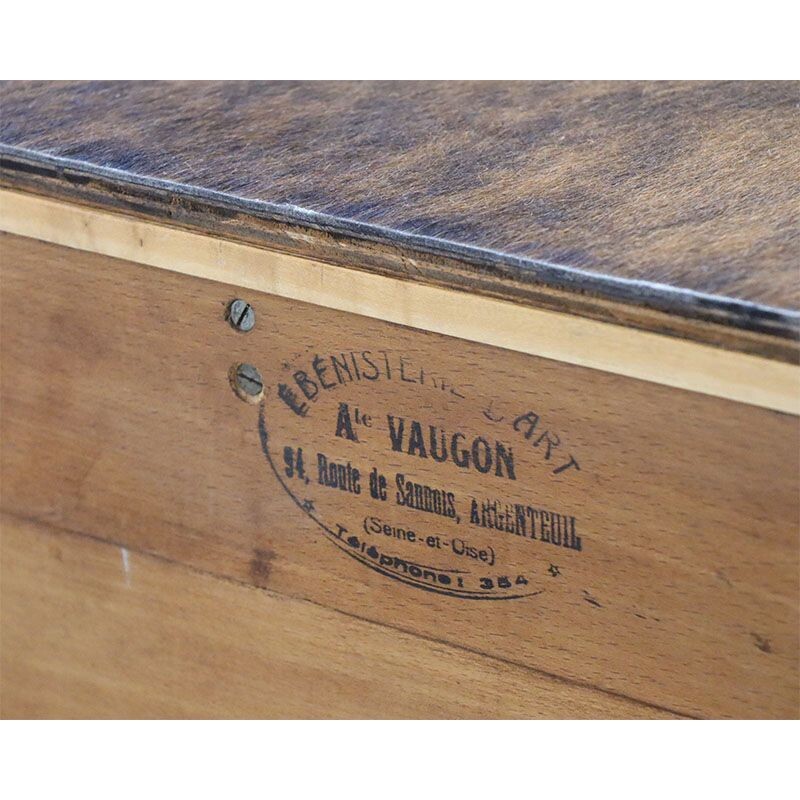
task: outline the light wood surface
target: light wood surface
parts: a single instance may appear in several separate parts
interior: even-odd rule
[[[667,336],[463,292],[456,292],[424,284],[345,268],[100,211],[0,189],[0,230],[94,253],[126,259],[188,275],[233,283],[244,289],[250,289],[529,354],[800,415],[800,367],[795,364],[718,348]]]
[[[113,543],[96,551],[109,554],[86,581],[123,588],[120,547],[347,615],[336,635],[347,641],[352,616],[420,640],[407,646],[432,652],[441,644],[655,708],[695,716],[798,716],[798,418],[776,411],[426,332],[248,289],[244,294],[258,314],[255,330],[236,333],[225,320],[226,306],[243,288],[7,234],[2,240],[2,510],[11,514]],[[581,550],[553,545],[312,483],[307,488],[315,506],[300,508],[303,496],[275,465],[289,444],[302,444],[313,465],[315,451],[343,464],[377,465],[391,476],[402,471],[429,486],[445,486],[465,515],[470,497],[504,498],[575,517]],[[492,552],[492,565],[431,550],[436,569],[464,576],[464,591],[425,591],[407,577],[376,568],[329,533],[333,521],[343,521],[360,535],[368,514],[450,540],[458,535]],[[516,477],[443,463],[390,447],[388,414],[513,447]],[[381,378],[334,382],[302,416],[293,412],[279,385],[312,368],[315,355],[387,351]],[[232,364],[250,362],[259,366],[266,385],[263,405],[240,402],[228,384]],[[340,402],[371,415],[358,443],[334,434]],[[552,438],[535,445],[511,424],[518,413],[534,413]],[[250,623],[245,600],[231,600],[227,618],[231,636]],[[411,558],[416,546],[363,529],[367,539]],[[32,707],[31,686],[16,671],[14,708]],[[491,603],[466,595],[483,591],[472,576],[492,575]],[[320,689],[319,704],[338,702],[335,675]],[[483,698],[464,699],[465,713],[492,715]],[[21,568],[14,581],[37,580],[37,586],[14,590],[26,596],[41,590],[38,578]],[[43,660],[48,636],[29,644]],[[178,587],[152,567],[157,586]],[[523,597],[506,598],[524,576]],[[15,535],[23,550],[33,533]],[[94,647],[108,659],[102,634]],[[183,608],[180,597],[157,600]],[[79,640],[53,643],[79,649]],[[497,576],[512,576],[508,591]]]
[[[280,718],[666,718],[674,715],[619,697],[545,676],[521,667],[346,616],[322,607],[201,573],[161,559],[2,514],[2,682],[0,686],[0,713],[3,718],[56,717],[79,718],[153,717]]]

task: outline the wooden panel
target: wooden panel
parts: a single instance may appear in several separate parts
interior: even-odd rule
[[[631,701],[536,674],[530,670],[344,616],[324,608],[194,572],[185,567],[2,514],[2,677],[0,709],[3,718],[57,717],[376,718],[422,718],[667,717],[671,715]]]
[[[3,509],[24,515],[367,619],[692,716],[796,716],[798,712],[798,420],[789,415],[409,329],[250,291],[259,320],[247,336],[233,331],[224,319],[226,305],[240,289],[86,253],[8,236],[3,244],[2,359]],[[365,468],[377,464],[392,480],[401,471],[427,485],[452,491],[464,522],[414,508],[403,509],[329,486],[295,484],[281,472],[281,447],[302,444],[313,466],[315,452]],[[391,450],[388,415],[442,428],[505,443],[514,453],[517,476],[466,468]],[[467,522],[471,497],[527,503],[549,526],[531,537]],[[331,354],[387,351],[379,379],[336,380]],[[261,406],[240,402],[229,386],[229,369],[239,362],[254,362],[265,376],[266,396]],[[368,561],[387,551],[418,559],[430,547],[434,573],[452,582],[421,589],[411,570]],[[374,424],[358,442],[334,434],[341,402],[370,415]],[[298,416],[288,407],[303,402],[297,371],[313,376],[317,354],[331,384]],[[426,538],[476,543],[476,558],[440,552]],[[359,537],[362,516],[368,551],[330,533],[334,522],[345,521]],[[554,517],[580,537],[581,548],[553,545]],[[395,526],[391,537],[367,528],[370,513]],[[537,415],[536,437],[525,440],[526,423],[511,423],[526,412]],[[395,539],[400,525],[418,529],[417,545]]]
[[[800,415],[800,369],[797,364],[732,351],[565,314],[337,266],[130,218],[22,193],[0,190],[1,231],[213,280],[236,283],[240,290],[250,289],[331,308],[547,358]]]
[[[339,231],[366,229],[376,235],[411,234],[602,273],[796,309],[800,307],[796,269],[800,134],[796,82],[586,82],[216,83],[7,83],[2,87],[3,143],[127,173],[196,187],[244,200],[283,205],[285,214],[309,211],[327,215]]]

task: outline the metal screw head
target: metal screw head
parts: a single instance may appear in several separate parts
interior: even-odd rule
[[[242,399],[248,402],[257,402],[261,397],[263,393],[263,380],[261,374],[257,368],[251,364],[244,363],[236,365],[232,368],[230,377],[232,386],[237,395]]]
[[[251,331],[255,324],[255,312],[250,304],[240,299],[236,299],[228,306],[227,318],[232,327],[237,331],[246,332]]]

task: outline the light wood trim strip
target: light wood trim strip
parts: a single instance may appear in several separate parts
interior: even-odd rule
[[[0,190],[0,229],[10,233],[237,286],[438,333],[800,416],[800,367],[793,365],[603,322],[337,266],[89,208],[8,190]]]

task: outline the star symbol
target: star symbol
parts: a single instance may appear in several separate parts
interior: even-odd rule
[[[314,504],[312,500],[305,499],[301,505],[301,507],[305,512],[310,513],[314,512],[315,510]]]
[[[549,574],[553,577],[561,576],[560,568],[557,566],[551,563],[548,570]]]

